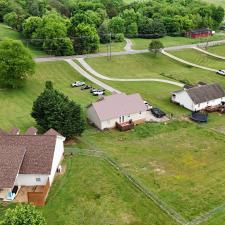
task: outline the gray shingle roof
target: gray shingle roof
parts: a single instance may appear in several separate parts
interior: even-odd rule
[[[220,85],[215,83],[215,84],[206,85],[194,87],[186,90],[186,91],[192,100],[195,104],[198,104],[212,100],[217,99],[224,97],[225,97],[225,92]]]
[[[0,188],[11,188],[15,181],[16,177],[18,173],[23,174],[50,174],[51,172],[52,164],[57,136],[56,133],[52,130],[46,135],[33,135],[29,134],[21,135],[9,134],[2,132],[0,134]],[[30,131],[35,131],[35,129],[31,129]]]
[[[16,177],[20,169],[26,150],[26,148],[22,146],[17,146],[13,145],[1,144],[0,147],[0,160],[1,158],[0,165],[0,189],[3,188],[12,188],[14,184]]]

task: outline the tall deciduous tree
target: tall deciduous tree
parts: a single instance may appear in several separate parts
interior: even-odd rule
[[[59,92],[52,87],[54,86],[47,81],[46,87],[43,93],[37,98],[33,104],[33,107],[31,115],[36,120],[37,124],[45,130],[52,128],[56,130],[67,138],[80,135],[82,134],[85,128],[85,122],[83,117],[83,113],[80,106],[73,101],[69,100],[65,95]]]
[[[0,43],[0,85],[4,87],[11,88],[17,88],[23,86],[24,83],[27,77],[28,77],[34,73],[34,70],[35,64],[30,53],[28,49],[24,47],[21,41],[9,40],[5,40],[1,42]]]
[[[15,209],[8,209],[5,214],[5,218],[1,225],[47,225],[47,224],[44,218],[40,212],[33,206],[27,204],[25,205],[17,205]]]
[[[96,28],[92,26],[87,24],[82,23],[75,27],[74,27],[72,31],[72,35],[74,40],[74,49],[75,53],[79,54],[83,54],[92,53],[96,52],[99,46],[99,37]]]

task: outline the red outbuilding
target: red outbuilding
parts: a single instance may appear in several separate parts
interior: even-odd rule
[[[213,35],[213,31],[211,29],[207,28],[200,28],[202,29],[198,29],[192,30],[187,32],[186,35],[188,37],[195,38],[199,38],[208,37]]]

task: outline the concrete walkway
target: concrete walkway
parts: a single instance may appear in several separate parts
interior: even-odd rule
[[[112,87],[98,80],[89,74],[78,65],[71,59],[65,59],[66,62],[80,74],[87,79],[91,81],[102,88],[110,92],[122,93],[119,90],[115,89]]]
[[[181,87],[185,86],[184,85],[184,84],[177,82],[163,79],[151,78],[142,78],[136,79],[116,78],[108,77],[99,73],[92,68],[84,59],[85,58],[79,58],[77,59],[82,66],[84,68],[90,73],[97,77],[98,78],[104,80],[112,81],[129,82],[158,82],[165,83]]]
[[[225,57],[221,56],[220,56],[216,54],[211,53],[203,49],[196,47],[192,47],[193,49],[201,52],[210,56],[214,57],[218,59],[225,60]]]
[[[132,46],[133,44],[131,40],[126,38],[125,40],[126,42],[126,47],[125,45],[124,50],[130,52],[130,51],[134,51],[132,48]]]
[[[164,50],[162,50],[161,53],[167,56],[172,59],[184,64],[194,67],[202,69],[213,72],[217,72],[218,70],[215,69],[202,66],[186,61],[173,55],[169,53]]]

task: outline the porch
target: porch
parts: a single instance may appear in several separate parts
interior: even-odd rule
[[[127,122],[119,123],[117,121],[116,126],[116,128],[120,130],[121,131],[126,131],[130,130],[134,128],[134,124],[132,120],[131,120]]]
[[[18,193],[13,202],[18,203],[31,203],[37,206],[44,206],[46,198],[47,198],[50,187],[50,183],[49,181],[45,184],[47,185],[35,186],[23,186],[20,188]]]

